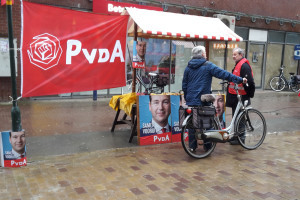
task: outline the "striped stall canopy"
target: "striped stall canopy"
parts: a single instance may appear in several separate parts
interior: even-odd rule
[[[134,22],[138,25],[137,35],[139,37],[162,38],[178,40],[208,40],[231,41],[242,41],[244,40],[223,23],[220,19],[216,18],[197,16],[193,15],[189,15],[167,12],[133,8],[126,8],[122,14],[130,16],[128,24],[128,35],[133,37],[134,33]]]

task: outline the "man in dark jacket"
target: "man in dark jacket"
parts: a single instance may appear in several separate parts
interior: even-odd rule
[[[206,51],[204,46],[197,46],[192,49],[192,58],[189,62],[184,72],[182,83],[182,89],[184,93],[184,97],[188,106],[198,106],[203,104],[200,99],[202,94],[211,94],[211,88],[212,78],[214,77],[227,80],[230,82],[241,83],[243,82],[246,83],[248,79],[236,76],[220,68],[214,64],[206,60]],[[192,150],[195,150],[197,147],[197,142],[194,138],[193,133],[189,133],[189,145]],[[211,144],[204,141],[204,148],[209,149]]]
[[[206,94],[211,94],[211,88],[212,78],[214,77],[227,80],[230,82],[241,83],[243,82],[246,83],[248,79],[236,76],[220,68],[214,64],[206,60],[206,52],[204,46],[197,46],[192,49],[192,53],[193,57],[189,62],[184,72],[182,83],[182,89],[184,93],[184,97],[188,106],[194,106],[203,105],[200,99],[201,95]]]
[[[233,59],[236,63],[235,67],[232,72],[234,73],[232,74],[236,74],[241,77],[246,77],[247,79],[248,87],[250,87],[254,85],[253,74],[252,69],[250,65],[248,60],[244,57],[244,50],[240,48],[237,48],[233,49]],[[231,86],[229,84],[226,97],[226,107],[232,107],[232,117],[234,114],[235,110],[238,103],[237,95],[235,91],[231,90]],[[246,85],[241,85],[241,87],[239,87],[239,92],[242,96],[242,102],[244,103],[245,100],[248,100],[248,105],[250,105],[250,96],[247,94],[246,89],[247,91]]]
[[[245,102],[244,101],[248,100],[248,105],[250,105],[250,97],[247,91],[250,88],[254,88],[255,90],[255,86],[253,76],[253,72],[248,60],[244,57],[244,50],[240,48],[237,48],[233,49],[233,60],[234,60],[236,64],[232,72],[236,75],[241,77],[245,77],[247,78],[248,86],[241,84],[238,85],[239,94],[241,94],[242,100],[243,104]],[[231,82],[228,87],[226,98],[226,107],[231,107],[232,109],[232,116],[233,116],[237,106],[238,102],[236,91],[233,89],[233,85]],[[237,140],[236,140],[229,142],[232,144],[238,144]]]

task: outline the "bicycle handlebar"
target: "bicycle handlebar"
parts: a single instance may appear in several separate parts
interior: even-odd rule
[[[240,95],[238,89],[238,84],[236,83],[234,83],[234,88],[236,91],[238,95]],[[229,85],[229,82],[227,81],[223,81],[218,84],[220,84],[224,86],[225,84]],[[247,81],[246,86],[248,87],[249,86]]]

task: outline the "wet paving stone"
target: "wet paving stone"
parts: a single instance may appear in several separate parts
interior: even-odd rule
[[[275,135],[267,135],[266,139],[261,148],[249,151],[238,145],[218,144],[215,150],[209,157],[202,159],[190,159],[183,149],[180,143],[173,143],[162,145],[145,146],[103,150],[66,155],[48,156],[41,158],[27,158],[35,160],[24,167],[11,169],[7,168],[0,168],[0,199],[10,200],[17,199],[116,199],[163,199],[250,199],[300,199],[300,159],[298,155],[300,151],[299,139],[300,131]],[[283,135],[286,141],[291,141],[291,146],[281,142]],[[174,153],[164,153],[170,150]],[[270,145],[274,148],[266,148]]]

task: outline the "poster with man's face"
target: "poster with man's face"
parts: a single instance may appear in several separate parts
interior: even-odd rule
[[[182,106],[183,98],[182,100],[183,94],[182,97],[179,95],[171,95],[171,110],[172,128],[172,142],[180,142],[181,140],[181,128],[179,126],[179,107]]]
[[[1,144],[1,165],[4,167],[15,167],[26,166],[27,163],[26,158],[26,140],[25,133],[24,131],[14,132],[10,131],[1,132],[0,142]]]
[[[132,64],[133,68],[139,68],[144,69],[145,67],[145,63],[146,47],[146,42],[144,41],[134,41],[133,44],[133,62]]]
[[[167,143],[171,142],[172,131],[171,122],[171,102],[170,95],[161,95],[145,95],[139,96],[139,114],[138,112],[139,118],[139,144],[142,145],[158,144]]]

